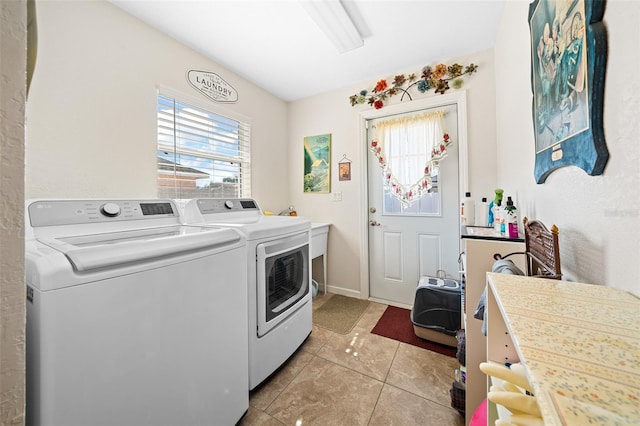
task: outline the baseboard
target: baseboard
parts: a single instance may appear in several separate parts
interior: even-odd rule
[[[413,305],[408,305],[392,301],[382,299],[374,298],[376,297],[371,297],[367,300],[378,303],[397,307],[411,310],[413,307]]]
[[[339,294],[344,296],[356,298],[363,299],[361,292],[356,290],[350,289],[334,286],[329,285],[326,292],[334,294]],[[382,304],[389,305],[397,307],[411,310],[413,307],[413,305],[408,305],[392,301],[382,299],[378,299],[373,297],[369,297],[368,300],[374,302]]]
[[[327,285],[327,291],[328,293],[337,294],[349,297],[357,298],[359,299],[363,298],[360,292],[360,291],[333,286],[329,285],[328,287]]]

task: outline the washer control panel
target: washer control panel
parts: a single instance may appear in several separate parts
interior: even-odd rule
[[[162,218],[168,218],[178,217],[178,211],[172,200],[150,200],[146,201],[130,200],[39,200],[28,204],[28,213],[31,226],[36,227],[117,221]]]
[[[104,204],[100,207],[100,212],[105,216],[110,217],[114,217],[118,216],[121,212],[121,210],[120,206],[116,203],[109,202]]]

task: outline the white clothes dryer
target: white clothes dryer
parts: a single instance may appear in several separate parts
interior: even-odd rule
[[[190,200],[184,204],[183,220],[189,225],[223,227],[237,230],[247,239],[247,252],[249,303],[249,388],[254,389],[282,365],[300,346],[312,331],[310,235],[311,225],[309,220],[301,217],[265,216],[254,199],[224,199],[203,198]]]
[[[110,426],[236,424],[248,409],[246,241],[234,230],[183,226],[173,200],[35,200],[26,206],[26,280],[27,284],[26,379],[26,425],[101,425]]]

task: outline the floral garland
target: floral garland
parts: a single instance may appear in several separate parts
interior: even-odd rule
[[[381,109],[388,98],[402,92],[401,102],[406,94],[411,101],[413,99],[408,91],[411,87],[416,86],[419,92],[424,93],[431,89],[435,89],[435,93],[443,94],[450,89],[449,85],[449,81],[453,80],[452,85],[454,89],[458,89],[463,86],[464,80],[460,77],[466,74],[471,74],[477,71],[478,66],[473,64],[464,67],[458,63],[448,66],[442,63],[437,65],[433,68],[429,66],[424,67],[420,78],[418,79],[415,73],[405,76],[404,74],[396,75],[390,88],[386,79],[379,80],[369,94],[368,90],[363,90],[356,94],[349,97],[351,106],[367,102],[376,109]],[[407,88],[402,87],[406,84],[408,84]]]
[[[384,176],[384,185],[394,197],[400,200],[404,207],[408,207],[416,200],[420,198],[432,188],[432,172],[437,170],[439,161],[447,156],[447,147],[451,143],[449,135],[445,133],[442,141],[439,146],[434,147],[431,154],[431,159],[427,161],[423,176],[415,183],[408,188],[401,184],[387,167],[387,163],[381,148],[377,140],[373,139],[370,145],[370,149],[378,159],[381,168]]]

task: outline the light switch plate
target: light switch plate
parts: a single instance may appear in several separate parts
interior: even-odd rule
[[[333,195],[333,201],[342,201],[342,192],[334,192]]]

